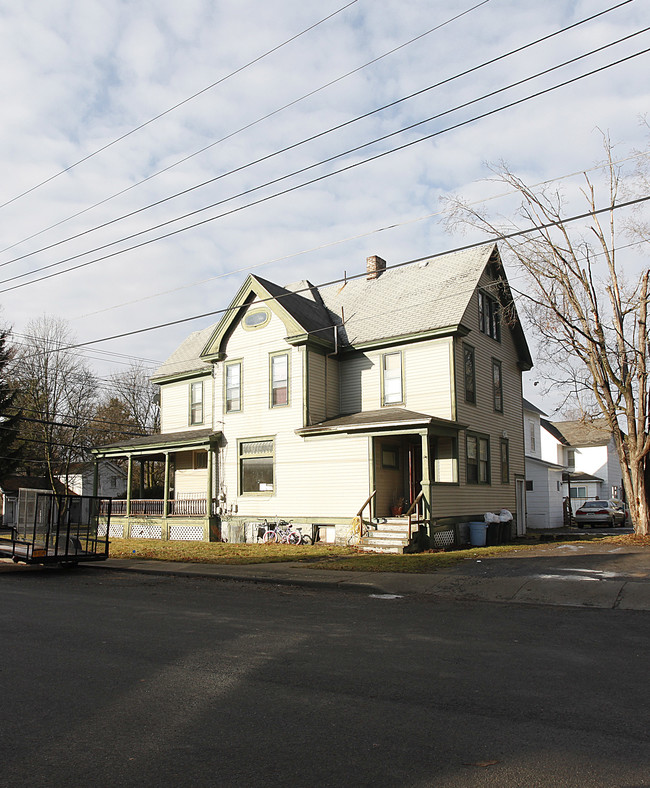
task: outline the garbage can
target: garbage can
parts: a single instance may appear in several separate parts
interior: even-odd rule
[[[501,528],[501,523],[497,522],[492,522],[487,524],[486,542],[485,543],[486,545],[491,546],[498,545],[500,542]]]
[[[484,522],[469,522],[470,536],[470,544],[473,546],[485,546],[486,540],[487,524]]]

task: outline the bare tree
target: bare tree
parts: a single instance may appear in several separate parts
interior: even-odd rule
[[[19,403],[29,421],[25,421],[21,434],[29,453],[26,464],[31,460],[45,463],[46,473],[54,491],[56,476],[68,476],[71,463],[85,459],[87,429],[94,412],[97,385],[96,380],[83,358],[66,348],[74,341],[64,320],[51,316],[44,316],[30,322],[26,329],[27,337],[16,356],[15,373],[19,386]]]
[[[528,285],[522,296],[525,312],[538,340],[538,355],[549,381],[580,402],[587,418],[597,415],[606,419],[621,461],[623,484],[637,534],[648,534],[650,523],[650,473],[648,309],[649,272],[646,266],[635,272],[620,263],[617,248],[623,234],[617,225],[617,205],[626,179],[612,157],[612,145],[605,139],[606,159],[599,172],[604,176],[598,188],[587,174],[581,192],[589,216],[582,227],[567,221],[566,196],[560,189],[547,186],[532,189],[503,163],[493,170],[497,179],[516,193],[521,201],[516,221],[507,223],[457,199],[448,200],[449,224],[471,226],[501,238],[503,257],[526,274]],[[636,240],[647,245],[647,237],[638,232]]]
[[[145,434],[158,432],[160,428],[160,415],[158,401],[158,390],[150,381],[149,373],[143,365],[135,363],[124,371],[111,376],[111,393],[121,401],[126,408],[129,416],[129,421]]]

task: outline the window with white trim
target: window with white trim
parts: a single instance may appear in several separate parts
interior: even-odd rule
[[[225,368],[225,412],[239,412],[242,408],[242,366],[241,362],[229,362]]]
[[[239,468],[240,494],[265,493],[272,493],[274,489],[274,440],[269,438],[264,440],[244,441],[239,442]]]
[[[382,405],[403,404],[402,354],[401,352],[395,352],[393,353],[387,353],[382,355]]]
[[[202,424],[204,419],[203,408],[203,381],[195,381],[190,384],[190,425],[197,425]]]
[[[277,407],[289,405],[289,353],[279,353],[271,356],[270,365],[270,370],[271,390],[270,395],[271,407]]]

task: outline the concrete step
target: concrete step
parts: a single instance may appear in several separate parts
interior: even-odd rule
[[[364,537],[360,540],[359,545],[363,545],[371,547],[398,547],[403,549],[408,543],[408,539],[396,538],[386,538]]]
[[[361,543],[357,547],[361,550],[365,552],[399,554],[403,553],[403,547],[399,546],[381,546],[369,545]]]

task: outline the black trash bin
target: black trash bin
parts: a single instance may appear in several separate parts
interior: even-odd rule
[[[501,523],[487,523],[486,544],[488,546],[493,546],[499,544],[500,531],[500,527]]]

